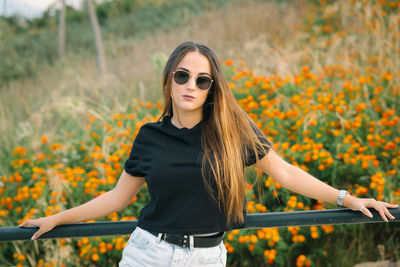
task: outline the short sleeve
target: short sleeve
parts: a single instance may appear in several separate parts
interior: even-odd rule
[[[124,170],[129,174],[133,176],[140,177],[146,177],[146,171],[148,168],[148,155],[145,151],[149,151],[146,142],[146,135],[142,127],[139,131],[133,143],[131,151],[129,157],[126,161],[124,165]]]
[[[262,148],[258,146],[257,149],[259,159],[262,159],[269,151],[271,144],[263,133],[254,123],[251,123],[253,130],[263,146],[265,150],[265,154]],[[257,160],[255,152],[252,147],[247,146],[247,157],[245,162],[245,166],[247,167],[253,165],[257,162]]]

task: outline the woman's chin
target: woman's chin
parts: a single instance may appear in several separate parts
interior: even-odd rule
[[[202,107],[201,106],[189,105],[181,105],[177,107],[179,108],[178,109],[183,112],[191,112],[199,110],[200,112],[202,109]]]

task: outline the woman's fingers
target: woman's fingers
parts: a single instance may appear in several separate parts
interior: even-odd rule
[[[46,230],[44,229],[49,227],[46,227],[46,224],[44,224],[44,221],[40,219],[28,219],[18,225],[18,227],[22,227],[28,224],[31,224],[39,227],[39,230],[35,232],[31,238],[33,240],[37,239],[38,238],[44,233],[50,230]]]
[[[19,227],[23,227],[28,224],[31,224],[37,226],[32,219],[28,219],[26,220],[17,226]],[[40,229],[39,227],[39,230],[33,234],[34,235],[30,238],[33,240],[37,239],[41,234]]]
[[[26,225],[31,224],[37,226],[38,226],[35,221],[37,220],[32,219],[28,219],[26,220],[20,224],[19,223],[18,227],[22,227]]]
[[[376,201],[375,199],[369,199],[362,202],[360,210],[363,214],[372,218],[372,213],[365,207],[371,207],[378,211],[380,215],[385,222],[389,222],[388,221],[387,217],[392,220],[396,218],[389,212],[388,208],[396,208],[399,206],[397,205],[388,203],[380,201]]]
[[[25,220],[25,221],[18,225],[18,227],[22,227],[29,223],[28,221],[30,220]]]
[[[390,213],[386,207],[385,206],[384,211],[385,213],[387,217],[388,217],[392,220],[396,218]]]
[[[385,222],[388,222],[388,220],[385,215],[384,208],[383,206],[379,204],[375,204],[375,209],[378,211],[382,218]]]
[[[362,199],[358,198],[353,204],[354,205],[352,209],[355,210],[357,209],[365,215],[371,218],[374,217],[368,208],[373,208],[378,211],[380,215],[385,222],[388,222],[388,218],[392,220],[396,218],[389,212],[388,208],[396,208],[400,205],[394,204],[392,204],[380,201],[376,201],[376,200],[372,198],[368,199]],[[360,208],[355,208],[358,206]]]
[[[384,208],[385,208],[383,204],[382,203],[384,202],[377,201],[373,199],[371,199],[370,203],[369,201],[369,206],[373,207],[374,209],[378,211],[380,215],[385,222],[389,222],[388,221],[385,215]]]
[[[381,202],[385,204],[384,205],[388,208],[397,208],[400,206],[397,204],[392,204],[384,202]]]
[[[40,229],[36,232],[35,232],[31,238],[31,240],[34,240],[38,238],[42,235],[42,231]]]
[[[394,219],[396,218],[391,214],[387,208],[386,204],[383,202],[381,202],[380,205],[381,205],[384,212],[386,216],[393,220]]]
[[[374,216],[372,214],[366,207],[362,206],[361,206],[360,211],[365,215],[371,218]]]
[[[379,208],[382,212],[383,213],[392,220],[396,218],[389,212],[388,207],[391,208],[397,208],[398,206],[399,205],[395,205],[388,203],[380,201],[377,201],[376,203],[379,207]],[[387,218],[386,220],[384,219],[387,223]]]

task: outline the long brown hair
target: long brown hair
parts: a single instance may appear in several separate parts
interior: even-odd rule
[[[209,60],[213,82],[209,95],[203,107],[202,145],[204,152],[202,163],[202,174],[205,185],[211,196],[217,201],[219,209],[226,215],[228,225],[233,221],[240,223],[244,221],[243,213],[245,192],[247,187],[245,172],[245,162],[252,150],[258,162],[260,148],[265,150],[253,128],[257,126],[241,108],[234,97],[224,75],[218,59],[214,52],[206,45],[196,42],[183,42],[171,54],[166,64],[163,75],[164,101],[164,109],[160,119],[166,116],[173,116],[171,93],[171,85],[172,73],[180,62],[188,52],[197,52],[205,56]],[[214,181],[207,179],[207,177],[214,177]]]

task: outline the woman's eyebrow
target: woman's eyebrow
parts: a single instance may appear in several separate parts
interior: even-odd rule
[[[202,72],[198,74],[202,75],[205,74],[209,76],[212,76],[208,73],[206,72]],[[190,73],[191,72],[187,69],[183,67],[179,67],[181,68],[177,68],[180,69],[185,70],[186,71]]]

